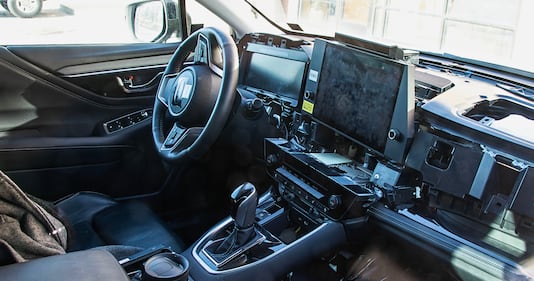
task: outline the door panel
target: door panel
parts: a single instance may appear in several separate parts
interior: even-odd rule
[[[9,52],[4,52],[8,55],[15,55],[12,59],[19,64],[29,62],[43,70],[48,71],[63,79],[101,96],[112,97],[127,97],[145,95],[154,95],[156,86],[146,91],[138,91],[126,92],[117,82],[117,78],[122,80],[131,79],[135,85],[141,85],[151,81],[159,81],[156,76],[163,71],[172,54],[178,45],[174,44],[126,44],[105,46],[100,45],[60,46],[49,47],[39,46],[12,46],[8,47]]]
[[[141,45],[135,45],[90,47],[86,46],[41,46],[0,48],[0,168],[13,178],[22,188],[34,195],[50,200],[54,200],[73,192],[84,190],[91,190],[106,193],[116,197],[139,195],[157,191],[165,179],[166,174],[152,142],[150,117],[155,91],[159,80],[156,76],[165,66],[164,58],[171,55],[177,45],[154,48],[147,48],[145,53]],[[136,78],[135,85],[143,84],[143,79],[154,80],[147,90],[129,93],[122,88],[117,78]],[[120,130],[107,130],[105,126],[122,126]]]
[[[156,66],[144,68],[132,68],[103,72],[84,74],[76,74],[63,76],[64,79],[102,96],[108,97],[119,98],[145,96],[155,96],[156,90],[164,70],[165,64],[160,66]]]
[[[148,43],[146,44],[128,44],[106,45],[81,45],[73,46],[69,45],[65,46],[60,45],[52,46],[27,45],[19,46],[8,46],[9,51],[18,57],[26,60],[48,71],[59,74],[66,74],[94,72],[133,67],[143,67],[149,65],[167,64],[166,57],[172,54],[179,44],[173,43],[158,44]],[[66,68],[78,66],[82,69],[87,68],[87,71],[67,71]],[[136,63],[129,65],[125,63],[128,61]]]

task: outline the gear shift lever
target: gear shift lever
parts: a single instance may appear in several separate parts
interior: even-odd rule
[[[247,182],[239,186],[232,192],[231,197],[233,205],[233,208],[231,216],[234,219],[235,227],[240,230],[245,230],[251,228],[254,224],[258,199],[256,190],[253,184]]]
[[[231,197],[233,207],[231,215],[234,220],[234,231],[220,243],[216,248],[211,251],[212,255],[222,260],[230,256],[251,241],[257,233],[254,226],[258,198],[256,190],[253,184],[247,182],[239,186],[232,192]]]

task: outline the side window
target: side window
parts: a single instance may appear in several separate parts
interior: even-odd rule
[[[128,22],[128,8],[130,4],[144,1],[136,0],[104,1],[106,0],[86,1],[36,0],[31,1],[9,0],[0,0],[0,45],[53,44],[112,44],[135,43],[144,41],[135,38],[132,34]],[[229,26],[213,13],[193,0],[186,0],[186,10],[193,30],[206,26],[214,26],[230,32]],[[153,15],[160,13],[163,8],[159,1],[155,1],[145,6],[142,16],[151,20],[147,21],[137,21],[138,27],[142,32],[140,37],[152,38],[156,29],[161,28],[163,19]],[[175,36],[167,39],[167,42],[182,40]]]
[[[193,0],[186,0],[186,7],[187,13],[189,17],[192,32],[203,27],[207,27],[209,26],[218,28],[224,31],[231,32],[231,27],[224,21],[216,15],[206,8]]]
[[[97,4],[93,1],[70,1],[48,0],[18,1],[12,0],[0,0],[1,5],[0,12],[0,45],[27,44],[71,44],[130,43],[136,41],[130,33],[126,20],[126,9],[128,1],[101,1]]]

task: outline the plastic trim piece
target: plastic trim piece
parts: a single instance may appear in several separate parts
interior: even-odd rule
[[[255,262],[231,269],[223,270],[215,270],[209,266],[199,254],[201,251],[200,247],[204,245],[210,238],[227,227],[232,222],[232,218],[227,218],[203,236],[195,245],[192,249],[192,255],[197,263],[207,272],[211,274],[220,275],[234,274],[246,276],[244,272],[248,270],[256,272],[258,267],[267,266],[274,264],[279,264],[277,269],[272,268],[273,271],[284,270],[279,262],[273,262],[276,260],[285,262],[284,266],[290,266],[292,262],[289,262],[289,260],[294,260],[295,255],[305,248],[310,252],[310,256],[303,256],[302,261],[309,259],[312,253],[317,253],[318,249],[314,249],[310,248],[310,243],[317,245],[316,242],[321,241],[322,246],[329,248],[341,243],[345,240],[343,225],[337,222],[328,222],[324,223],[305,235],[290,244],[281,246],[281,248],[273,253]],[[288,258],[293,256],[293,259]]]
[[[145,70],[162,69],[166,67],[166,65],[164,64],[158,64],[160,65],[155,65],[140,67],[130,67],[110,70],[106,70],[90,72],[79,73],[69,74],[62,74],[62,76],[60,77],[67,78],[75,78],[86,77],[97,76],[102,75],[117,74],[128,72],[141,71]]]
[[[368,210],[370,216],[369,221],[378,225],[406,240],[416,243],[421,247],[432,252],[442,259],[448,260],[458,273],[464,276],[470,276],[470,279],[479,279],[482,275],[484,280],[525,280],[526,275],[520,265],[506,258],[470,242],[423,218],[405,211],[395,212],[386,208],[382,205],[375,205]]]
[[[150,107],[149,109],[145,109],[130,113],[109,121],[104,123],[103,124],[104,131],[108,134],[115,133],[131,127],[140,123],[147,120],[150,120],[152,116],[152,110]]]

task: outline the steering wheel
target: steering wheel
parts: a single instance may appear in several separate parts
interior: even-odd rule
[[[163,74],[154,103],[152,125],[152,134],[157,149],[161,157],[170,162],[178,162],[188,159],[198,159],[203,156],[219,136],[232,110],[238,78],[238,59],[237,48],[232,38],[224,32],[211,27],[198,30],[183,41],[172,56]],[[193,63],[184,63],[194,50]]]

